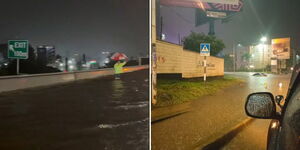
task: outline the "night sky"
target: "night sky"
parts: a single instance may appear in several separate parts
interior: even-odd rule
[[[252,43],[257,43],[261,37],[265,35],[269,38],[269,44],[271,38],[284,37],[291,37],[292,43],[292,48],[299,49],[300,45],[298,41],[300,41],[300,4],[299,0],[244,0],[244,6],[243,11],[235,15],[230,22],[222,24],[220,21],[217,21],[215,27],[216,36],[224,41],[227,47],[225,51],[231,50],[233,43],[240,43],[244,45],[248,45]],[[161,14],[163,18],[163,31],[166,35],[166,40],[174,43],[178,43],[178,33],[182,37],[187,36],[191,31],[207,33],[209,32],[208,23],[199,27],[195,27],[195,9],[191,8],[174,7],[166,6],[161,6]]]
[[[148,4],[148,0],[60,0],[1,0],[0,11],[0,42],[5,43],[10,39],[27,39],[35,47],[38,45],[55,45],[58,53],[64,56],[67,54],[71,55],[75,53],[81,54],[84,53],[91,57],[95,57],[103,51],[108,51],[112,52],[116,51],[125,53],[129,56],[148,55],[149,23],[148,18],[149,11]]]

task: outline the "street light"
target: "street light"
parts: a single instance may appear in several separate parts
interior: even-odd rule
[[[263,36],[265,37],[263,37],[259,40],[262,42],[263,50],[262,48],[263,58],[263,63],[262,61],[263,67],[263,73],[265,68],[265,67],[264,63],[265,65],[264,60],[264,52],[265,42],[267,41],[267,37]]]
[[[164,34],[162,34],[162,40],[165,40],[166,39],[166,35]]]
[[[259,40],[264,43],[265,42],[267,41],[267,38],[265,37],[263,37]]]

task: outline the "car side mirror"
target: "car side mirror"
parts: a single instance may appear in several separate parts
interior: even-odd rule
[[[257,93],[253,93],[248,96],[246,102],[245,106],[245,110],[247,115],[255,118],[268,119],[272,119],[276,118],[276,105],[274,101],[274,95],[273,97],[272,93],[266,92],[259,92]]]
[[[284,106],[281,104],[281,103],[284,98],[285,97],[281,95],[278,95],[275,97],[275,101],[277,105],[281,108]]]

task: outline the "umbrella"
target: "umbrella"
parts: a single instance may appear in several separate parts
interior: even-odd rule
[[[114,53],[111,57],[112,60],[116,60],[115,61],[128,59],[128,57],[123,53],[122,53],[116,52],[118,53]]]

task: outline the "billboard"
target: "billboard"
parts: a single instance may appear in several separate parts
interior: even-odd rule
[[[272,39],[272,54],[277,56],[277,59],[290,59],[290,38],[278,38],[276,39]]]
[[[239,4],[239,0],[159,0],[163,3],[167,3],[171,4],[171,3],[175,4],[175,3],[179,4],[179,2],[184,3],[203,3],[201,2],[210,3],[215,3],[224,4],[237,5]]]
[[[223,2],[216,0],[201,0],[203,1],[195,0],[160,0],[160,4],[170,6],[186,7],[193,8],[197,8],[201,9],[205,11],[209,10],[212,11],[233,12],[240,12],[243,6],[243,1],[241,0],[239,0],[233,3],[224,3],[225,1],[223,0]]]

